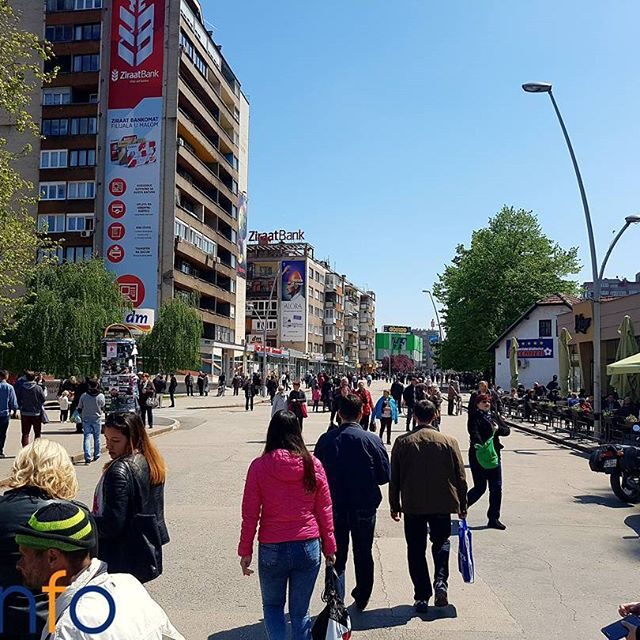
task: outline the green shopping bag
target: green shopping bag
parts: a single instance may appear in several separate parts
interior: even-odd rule
[[[499,464],[499,458],[495,447],[493,434],[485,443],[475,445],[476,456],[477,460],[481,467],[488,470],[496,468]]]

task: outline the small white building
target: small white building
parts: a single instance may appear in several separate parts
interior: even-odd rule
[[[494,350],[495,372],[495,383],[506,391],[510,391],[511,383],[509,351],[512,338],[515,336],[519,344],[519,383],[530,389],[535,382],[546,385],[559,372],[558,355],[558,316],[572,309],[573,305],[581,302],[577,297],[560,294],[553,294],[535,303],[488,348]]]

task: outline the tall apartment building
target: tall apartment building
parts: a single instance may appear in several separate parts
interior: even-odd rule
[[[621,279],[617,278],[603,278],[601,285],[601,297],[606,298],[617,298],[640,293],[640,273],[636,273],[635,280],[631,281],[625,278]],[[583,282],[582,291],[582,299],[588,299],[593,298],[594,286],[593,281]]]
[[[47,62],[47,68],[59,67],[58,76],[41,94],[41,130],[44,137],[34,154],[39,163],[38,223],[60,244],[59,261],[82,261],[99,254],[116,274],[122,292],[142,314],[156,312],[163,301],[181,295],[197,304],[204,323],[202,351],[214,374],[230,370],[243,355],[246,276],[246,217],[247,211],[249,106],[237,79],[206,27],[198,0],[148,0],[141,6],[126,0],[26,0],[19,3],[35,33],[39,15],[41,34],[53,43],[55,59]]]
[[[376,367],[375,337],[376,333],[375,310],[376,296],[373,291],[361,292],[360,298],[359,317],[359,360],[360,366],[363,371],[373,371]]]

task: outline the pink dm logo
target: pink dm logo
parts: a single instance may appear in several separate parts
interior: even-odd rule
[[[120,15],[118,51],[118,56],[133,67],[137,67],[149,57],[153,52],[154,10],[154,0],[129,0],[129,7],[120,6]]]

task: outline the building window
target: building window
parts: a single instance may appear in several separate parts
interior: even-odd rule
[[[66,197],[66,182],[41,182],[39,188],[40,200],[64,200]]]
[[[78,149],[69,151],[69,166],[73,167],[96,166],[96,153],[95,149]]]
[[[72,40],[73,32],[73,27],[70,25],[57,25],[53,26],[46,26],[45,37],[49,42],[67,42]]]
[[[543,320],[539,320],[539,337],[552,337],[552,319],[545,319]]]
[[[95,181],[77,181],[68,183],[67,194],[67,199],[93,199],[95,196]]]
[[[176,237],[180,238],[181,240],[186,241],[189,228],[186,224],[176,218],[175,223],[175,233]]]
[[[101,27],[100,23],[92,24],[76,25],[74,29],[73,39],[76,41],[89,40],[100,40],[101,34]]]
[[[195,47],[185,33],[181,31],[180,36],[180,45],[202,75],[206,77],[208,68],[203,58],[198,53]]]
[[[82,117],[80,118],[71,118],[71,135],[92,135],[97,133],[97,117]]]
[[[72,246],[64,248],[64,260],[67,262],[81,262],[91,260],[93,256],[93,250],[91,246],[83,246],[75,247]]]
[[[68,134],[68,124],[69,124],[67,119],[44,119],[42,122],[42,134],[45,136],[63,136]]]
[[[51,12],[60,11],[69,11],[74,9],[74,0],[47,0],[46,5],[46,9]]]
[[[74,0],[74,10],[83,10],[98,9],[102,7],[102,0]]]
[[[69,232],[73,232],[90,231],[94,229],[94,218],[93,214],[74,214],[67,216],[66,225],[66,230]]]
[[[65,230],[65,217],[64,213],[59,215],[38,215],[38,231],[45,233],[63,233]]]
[[[99,54],[88,54],[86,55],[77,55],[73,56],[73,72],[94,72],[99,70]]]
[[[47,88],[43,90],[43,105],[58,105],[71,104],[72,91],[70,87],[57,87],[55,88]]]
[[[41,151],[40,164],[40,169],[57,168],[67,168],[67,152],[66,148],[61,150],[49,150]]]

